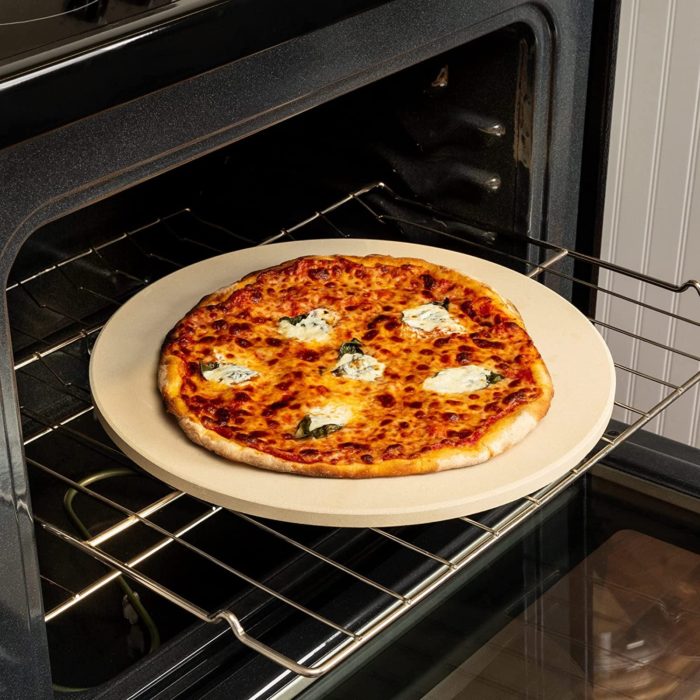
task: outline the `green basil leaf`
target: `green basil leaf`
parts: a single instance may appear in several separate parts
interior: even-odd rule
[[[445,297],[442,301],[433,301],[428,303],[439,306],[441,306],[446,310],[448,310],[449,305],[450,301],[449,298]]]
[[[361,341],[353,337],[352,340],[342,344],[339,349],[338,353],[338,357],[341,357],[346,354],[364,354]]]
[[[215,361],[211,362],[200,362],[200,369],[201,373],[213,371],[219,367],[219,363]]]
[[[308,317],[308,313],[306,314],[300,314],[296,316],[292,317],[285,316],[280,318],[279,322],[286,321],[292,325],[296,325]]]
[[[305,416],[300,422],[297,427],[294,436],[297,439],[304,439],[310,437],[310,432],[309,430],[311,422],[311,416]]]
[[[326,424],[319,427],[309,432],[310,437],[315,438],[321,438],[326,436],[341,429],[343,426],[336,424]]]
[[[294,435],[295,439],[306,439],[311,438],[318,439],[326,436],[341,429],[344,426],[336,424],[326,424],[312,430],[310,430],[311,416],[307,416],[302,419],[298,425]]]
[[[496,383],[504,379],[503,375],[502,375],[492,371],[487,374],[486,378],[489,386],[490,385]]]

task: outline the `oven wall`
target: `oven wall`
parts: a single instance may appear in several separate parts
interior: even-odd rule
[[[700,168],[699,156],[700,130],[700,5],[694,0],[622,0],[611,131],[610,152],[601,256],[618,264],[677,284],[700,279]],[[627,302],[602,294],[598,301],[598,319],[672,347],[700,348],[700,326],[637,307],[631,316]],[[700,370],[700,362],[635,340],[615,332],[604,333],[615,357],[626,358],[627,364],[673,384]],[[651,430],[685,444],[700,448],[700,389],[694,388],[650,424]],[[694,288],[673,296],[628,278],[607,276],[601,279],[602,287],[611,285],[615,291],[699,322],[700,300]],[[626,373],[623,397],[628,406],[651,406],[660,400],[666,388]],[[616,418],[629,422],[637,417],[617,408]]]

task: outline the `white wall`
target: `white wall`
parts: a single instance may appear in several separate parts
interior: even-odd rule
[[[700,0],[622,0],[620,35],[616,74],[602,250],[602,258],[678,284],[690,278],[700,279],[700,185],[698,152],[700,137]],[[700,327],[652,311],[635,309],[631,304],[600,293],[597,315],[600,320],[700,356]],[[700,363],[608,331],[605,336],[617,360],[674,384],[685,380],[700,369]],[[700,323],[700,296],[692,289],[676,296],[615,275],[606,275],[601,281],[602,285]],[[651,424],[651,429],[681,442],[700,447],[700,397],[696,387]],[[619,372],[618,399],[632,406],[648,408],[655,404],[669,389],[642,378]],[[619,409],[615,417],[629,421],[632,415]]]

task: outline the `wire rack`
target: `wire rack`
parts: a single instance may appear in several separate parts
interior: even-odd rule
[[[616,361],[616,373],[654,384],[662,395],[652,406],[633,406],[618,400],[617,407],[636,417],[623,431],[606,433],[593,453],[558,481],[514,503],[485,513],[420,527],[382,528],[347,531],[277,523],[214,507],[152,480],[152,488],[138,488],[140,502],[102,488],[99,482],[140,472],[110,442],[94,419],[86,368],[93,339],[115,309],[154,279],[199,259],[252,245],[250,238],[184,210],[51,264],[38,273],[12,280],[7,293],[15,341],[15,357],[29,473],[34,482],[55,484],[47,492],[65,491],[71,499],[87,499],[105,516],[78,535],[61,512],[33,496],[37,532],[106,567],[85,566],[89,573],[78,581],[61,580],[50,568],[42,568],[46,623],[55,622],[124,576],[206,623],[224,622],[240,642],[294,673],[314,678],[327,673],[525,522],[597,462],[700,382],[700,358],[694,348],[675,348],[589,318],[607,334],[618,333],[693,361],[695,370],[676,384]],[[693,288],[700,294],[698,280],[674,285],[535,239],[501,235],[472,226],[451,226],[423,211],[420,215],[380,182],[360,190],[259,243],[337,236],[419,241],[487,257],[558,289],[585,291],[593,295],[611,295],[635,309],[642,303],[595,282],[603,269],[609,281],[620,275],[663,291],[671,298]],[[167,554],[230,581],[232,593],[221,600],[198,600],[196,592],[179,590],[177,580],[164,580],[159,560]],[[245,601],[252,596],[258,610],[271,606],[313,626],[306,653],[291,652],[265,631],[255,635],[256,618]],[[260,552],[271,551],[280,559],[255,572],[220,547],[212,547],[208,532],[214,527],[241,537],[241,528],[255,532]],[[353,591],[359,608],[323,598],[324,584],[301,592],[290,573],[299,570],[302,580],[334,581]],[[387,552],[392,566],[366,570],[356,552]],[[675,314],[675,321],[698,329],[699,321]],[[646,311],[669,315],[663,307],[643,304]],[[136,533],[127,544],[123,536]]]

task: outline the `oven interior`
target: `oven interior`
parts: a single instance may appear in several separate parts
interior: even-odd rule
[[[418,526],[377,529],[334,529],[268,521],[219,509],[173,490],[143,473],[111,443],[93,414],[88,377],[90,349],[101,328],[124,301],[162,276],[207,257],[273,241],[341,237],[392,239],[436,245],[481,256],[521,271],[587,302],[600,291],[595,286],[599,263],[562,248],[537,215],[547,193],[543,179],[533,176],[536,80],[535,41],[527,26],[516,24],[424,62],[43,226],[28,239],[14,262],[6,294],[38,552],[54,690],[96,696],[138,674],[151,678],[148,693],[164,692],[170,681],[158,671],[158,657],[177,654],[182,640],[191,639],[192,654],[180,661],[179,693],[198,698],[222,672],[239,678],[249,668],[278,669],[276,663],[238,643],[216,612],[231,609],[251,637],[307,667],[364,641],[452,576],[577,478],[578,473],[521,501],[472,517]],[[609,451],[621,437],[611,432],[600,448]],[[640,417],[662,407],[642,407]],[[292,674],[277,679],[284,686]]]

